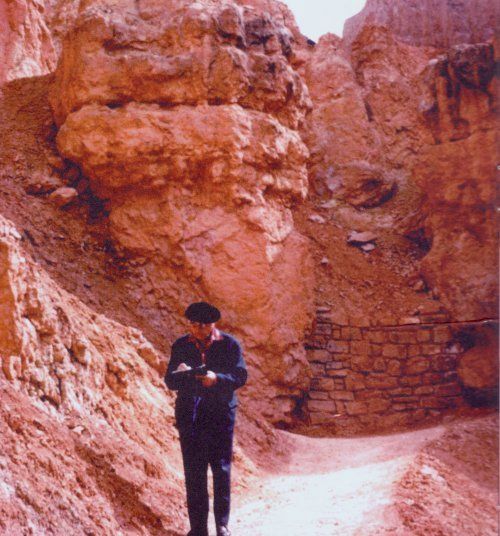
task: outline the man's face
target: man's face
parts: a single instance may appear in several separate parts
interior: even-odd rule
[[[215,323],[205,324],[197,322],[190,322],[190,326],[191,334],[198,339],[203,340],[209,337],[211,333],[215,326]]]

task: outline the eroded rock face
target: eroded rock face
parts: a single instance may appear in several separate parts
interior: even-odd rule
[[[59,56],[61,36],[70,25],[76,16],[79,0],[47,0],[43,1],[35,0],[0,0],[0,56],[1,60],[0,69],[0,85],[19,78],[38,76],[48,74],[55,69]]]
[[[369,167],[373,163],[379,166],[381,142],[379,135],[370,123],[369,112],[363,99],[362,89],[356,81],[355,73],[347,57],[343,52],[341,39],[331,34],[322,37],[305,69],[305,75],[314,104],[313,110],[309,117],[306,139],[311,151],[310,168],[311,182],[321,192],[325,186],[332,192],[339,192],[340,196],[349,196],[348,191],[356,187],[349,181],[343,180],[343,167],[363,162]]]
[[[493,37],[496,23],[495,18],[495,11],[491,3],[487,0],[405,0],[395,3],[390,0],[368,0],[363,10],[358,14],[347,20],[344,26],[343,36],[347,47],[353,42],[365,26],[383,26],[389,29],[399,40],[412,45],[446,48],[456,44],[469,43],[476,43],[486,41]]]
[[[460,379],[465,387],[480,392],[487,389],[494,390],[498,385],[498,327],[492,323],[484,322],[461,332],[462,343],[466,350],[465,355],[461,358],[458,372]]]
[[[173,475],[173,467],[180,467],[180,457],[167,446],[175,444],[172,400],[158,375],[161,356],[139,330],[122,326],[94,313],[76,298],[66,293],[24,255],[19,231],[7,220],[0,218],[0,290],[2,313],[0,323],[0,371],[2,455],[0,463],[4,491],[0,503],[0,527],[4,533],[15,534],[30,530],[39,533],[66,530],[70,532],[91,530],[105,534],[114,534],[130,524],[152,534],[161,534],[183,523],[182,516],[171,514],[178,509],[173,506],[183,495],[181,478]],[[159,440],[154,446],[150,441],[151,436]],[[45,500],[49,493],[54,501]]]
[[[265,371],[265,382],[286,387],[297,394],[307,385],[308,369],[300,342],[309,320],[312,287],[307,241],[294,230],[292,208],[306,197],[308,185],[306,163],[308,152],[297,131],[310,105],[306,86],[291,64],[293,35],[280,19],[274,19],[260,7],[240,6],[234,3],[148,2],[117,7],[113,2],[88,2],[83,8],[73,30],[67,35],[51,101],[60,127],[57,142],[61,154],[81,166],[97,195],[107,200],[113,238],[126,255],[138,255],[150,259],[149,268],[157,279],[178,280],[181,270],[188,284],[196,283],[199,293],[218,304],[232,330],[240,334],[255,366]],[[284,409],[280,401],[276,419],[292,409],[292,402]]]
[[[427,192],[430,210],[426,225],[432,238],[432,247],[422,263],[422,274],[442,292],[442,299],[458,318],[465,319],[495,318],[497,287],[496,276],[496,247],[494,203],[495,197],[494,177],[495,173],[495,82],[493,78],[493,48],[488,43],[453,47],[445,56],[441,56],[429,64],[424,76],[428,93],[421,103],[423,120],[433,139],[423,146],[413,170],[415,181]]]
[[[415,104],[418,99],[418,79],[422,64],[426,63],[429,52],[397,42],[386,29],[379,27],[367,27],[352,46],[351,53],[345,50],[342,40],[331,34],[322,37],[310,53],[311,57],[304,68],[304,75],[310,89],[314,107],[304,130],[304,136],[311,153],[309,166],[311,183],[322,207],[343,231],[346,238],[353,232],[374,233],[380,238],[379,244],[390,241],[394,250],[407,248],[405,236],[422,227],[425,216],[425,193],[412,182],[409,163],[419,146],[420,140],[413,130],[419,114]],[[390,309],[388,304],[381,308],[379,300],[378,310],[359,311],[365,322],[378,318],[385,322]],[[389,265],[389,269],[396,273],[404,270],[407,274],[414,271],[413,260],[406,267]],[[377,256],[375,260],[377,271],[392,259]],[[343,257],[353,256],[346,267],[359,261],[347,248]],[[349,316],[356,316],[347,300],[340,300],[335,296],[332,300],[346,302]],[[408,301],[408,310],[399,316],[411,316],[415,308]],[[364,248],[372,251],[376,248],[372,245]],[[398,286],[408,284],[403,280]]]
[[[33,0],[16,0],[12,1],[2,0],[0,4],[0,56],[2,60],[0,67],[0,84],[20,77],[40,75],[51,71],[55,66],[57,59],[51,35],[44,18],[44,4]]]
[[[218,105],[237,103],[244,107],[273,114],[285,125],[295,128],[309,105],[306,88],[298,75],[289,64],[288,59],[292,52],[292,35],[288,28],[264,13],[251,8],[240,7],[231,2],[217,3],[194,3],[186,1],[167,4],[150,1],[117,6],[112,2],[88,2],[80,14],[75,26],[65,40],[61,61],[56,76],[54,107],[57,120],[62,123],[70,112],[75,111],[90,103],[119,106],[128,102],[159,103],[168,106],[183,104],[192,105],[207,103]]]
[[[493,77],[494,52],[491,44],[456,45],[443,54],[431,48],[413,46],[400,42],[396,31],[366,23],[346,52],[338,38],[328,36],[321,39],[314,51],[306,72],[314,107],[305,133],[311,156],[311,178],[318,194],[333,201],[333,212],[346,228],[353,221],[358,231],[378,230],[381,241],[385,236],[397,243],[399,235],[415,246],[415,253],[422,261],[412,264],[423,281],[422,289],[430,289],[456,319],[464,321],[496,317],[495,246],[493,216],[494,156],[495,81]],[[392,218],[390,228],[386,218]]]
[[[66,157],[78,162],[91,179],[93,189],[103,198],[111,198],[125,188],[131,187],[144,191],[159,190],[174,183],[177,189],[185,181],[192,181],[190,186],[208,192],[212,189],[223,195],[230,187],[234,190],[230,198],[244,204],[256,204],[263,197],[262,190],[281,192],[301,200],[307,193],[307,177],[304,164],[308,153],[297,132],[286,128],[271,116],[257,112],[245,110],[237,105],[221,105],[179,106],[169,111],[159,106],[130,103],[116,110],[91,104],[70,115],[58,134],[58,144]],[[268,169],[269,173],[258,172]]]

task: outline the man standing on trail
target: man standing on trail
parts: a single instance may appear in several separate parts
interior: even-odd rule
[[[191,529],[187,536],[208,536],[208,523],[209,501],[207,486],[207,475],[209,463],[213,474],[214,512],[218,536],[230,536],[228,525],[230,509],[230,478],[233,438],[237,401],[235,390],[246,384],[247,372],[239,342],[233,337],[218,330],[215,326],[221,315],[217,308],[205,302],[191,303],[184,313],[190,324],[190,333],[176,340],[172,347],[171,357],[165,378],[168,388],[178,391],[175,408],[176,425],[178,429],[184,467],[188,511]]]

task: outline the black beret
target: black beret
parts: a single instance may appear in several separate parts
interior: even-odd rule
[[[185,317],[189,320],[193,322],[197,322],[207,324],[215,323],[221,318],[221,314],[219,310],[214,306],[206,302],[197,302],[189,305],[185,311]]]

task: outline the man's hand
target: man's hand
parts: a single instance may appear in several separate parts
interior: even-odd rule
[[[216,374],[212,371],[209,370],[205,375],[196,376],[196,379],[201,381],[202,385],[207,388],[212,387],[217,382],[217,378]]]
[[[180,363],[176,370],[176,372],[186,371],[191,369],[192,368],[185,363]]]

